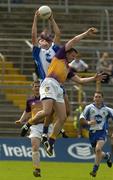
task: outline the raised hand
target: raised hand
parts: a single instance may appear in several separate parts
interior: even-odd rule
[[[98,29],[93,27],[92,27],[88,29],[87,32],[88,35],[91,36],[97,33],[98,31]]]

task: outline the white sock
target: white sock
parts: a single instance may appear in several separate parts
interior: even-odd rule
[[[34,151],[33,150],[32,155],[33,166],[37,168],[40,166],[40,155],[39,151]]]

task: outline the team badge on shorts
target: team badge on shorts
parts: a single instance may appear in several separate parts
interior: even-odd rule
[[[50,87],[45,87],[45,92],[48,92],[50,89]]]

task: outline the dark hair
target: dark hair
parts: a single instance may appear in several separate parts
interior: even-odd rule
[[[36,84],[40,85],[40,81],[38,80],[34,81],[33,81],[31,85],[32,87]]]
[[[41,39],[43,39],[47,41],[48,42],[52,42],[53,41],[52,36],[53,35],[43,32],[42,32],[39,37],[38,40],[39,41]]]
[[[70,48],[70,49],[66,51],[66,53],[70,53],[74,51],[74,52],[78,54],[78,51],[74,48]]]
[[[103,98],[103,96],[104,96],[102,91],[95,91],[94,95],[95,94],[98,93],[96,94],[101,94]]]

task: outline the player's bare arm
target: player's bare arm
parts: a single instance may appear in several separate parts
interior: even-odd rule
[[[56,22],[55,21],[54,16],[53,18],[53,13],[52,13],[49,19],[49,21],[52,26],[54,33],[55,33],[53,41],[55,42],[53,43],[60,45],[61,43],[61,33],[59,28]]]
[[[82,78],[77,75],[73,76],[71,79],[75,82],[82,84],[83,84],[94,81],[102,81],[106,76],[101,73],[96,73],[95,75],[90,77]]]
[[[96,120],[91,119],[93,120],[86,120],[83,118],[81,118],[80,121],[80,125],[87,125],[91,126],[92,125],[96,125]]]
[[[66,46],[66,50],[68,50],[73,47],[82,39],[88,36],[91,36],[97,33],[99,31],[95,28],[94,27],[90,28],[86,31],[85,32],[78,35],[73,38],[67,42],[65,48]]]
[[[18,125],[23,124],[27,122],[31,116],[31,113],[29,113],[25,111],[24,111],[22,115],[19,120],[16,120],[15,123],[16,124]]]
[[[35,45],[37,44],[37,20],[39,16],[39,14],[38,9],[35,13],[33,22],[32,27],[32,44]]]

